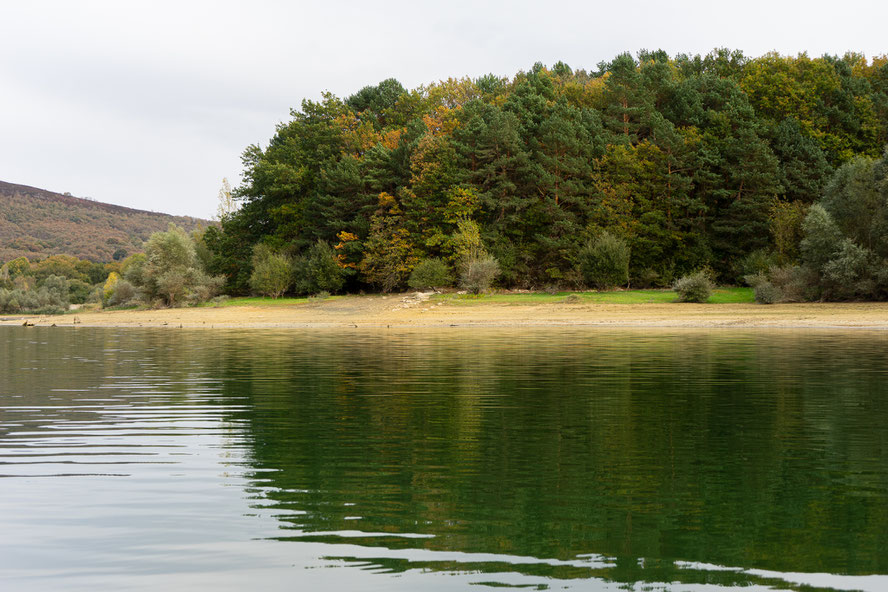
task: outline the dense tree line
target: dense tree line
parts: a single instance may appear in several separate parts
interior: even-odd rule
[[[97,263],[67,255],[53,255],[44,259],[32,262],[26,257],[19,257],[0,264],[0,313],[61,313],[68,309],[70,304],[86,303],[105,279],[119,267],[118,262],[107,264]]]
[[[91,303],[97,306],[151,306],[156,307],[203,303],[217,295],[224,279],[208,275],[205,270],[210,255],[198,231],[191,234],[171,223],[166,232],[154,232],[145,244],[145,252],[130,256],[121,261],[102,264],[66,255],[54,255],[32,263],[27,257],[20,257],[0,265],[0,313],[25,313],[58,314],[68,310],[71,304]]]
[[[860,158],[879,159],[888,140],[888,59],[851,54],[816,58],[770,54],[752,60],[735,51],[717,50],[705,56],[669,56],[661,51],[623,54],[589,72],[558,63],[549,69],[540,64],[511,78],[452,79],[408,92],[393,78],[343,99],[326,93],[320,102],[306,100],[276,132],[266,148],[251,146],[244,152],[244,183],[233,192],[242,207],[223,217],[221,228],[209,228],[203,238],[211,253],[209,273],[225,275],[229,293],[249,292],[255,262],[265,264],[272,255],[292,261],[312,259],[325,244],[341,273],[343,290],[405,288],[413,269],[430,258],[456,271],[482,256],[495,263],[500,285],[514,287],[585,285],[583,257],[607,236],[625,242],[629,250],[628,279],[633,285],[668,285],[683,274],[706,268],[720,281],[737,282],[755,272],[800,263],[807,209],[822,196],[836,170]]]

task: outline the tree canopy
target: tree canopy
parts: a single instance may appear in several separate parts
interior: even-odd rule
[[[776,250],[783,256],[798,256],[798,247],[784,244],[787,236],[799,235],[803,210],[822,197],[833,172],[858,157],[879,158],[888,139],[888,57],[869,60],[858,54],[816,57],[771,54],[751,59],[736,51],[718,49],[705,56],[670,56],[659,50],[620,55],[592,71],[539,64],[510,78],[450,79],[409,91],[392,78],[343,99],[328,93],[319,101],[303,101],[265,146],[252,145],[243,153],[244,181],[232,194],[243,206],[223,219],[221,229],[209,228],[204,240],[213,253],[209,272],[225,275],[230,293],[248,291],[254,245],[261,244],[293,258],[305,257],[319,241],[331,245],[349,289],[403,287],[417,264],[433,258],[458,266],[461,229],[474,225],[483,250],[497,260],[501,285],[519,287],[583,283],[579,252],[603,232],[625,242],[630,253],[629,282],[657,277],[662,286],[685,274],[707,266],[723,281],[739,281],[743,259],[761,250]],[[861,201],[861,217],[871,206]]]

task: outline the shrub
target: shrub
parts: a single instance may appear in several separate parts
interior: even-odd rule
[[[77,304],[82,304],[86,302],[90,294],[92,287],[84,281],[74,279],[69,281],[69,302]]]
[[[345,285],[346,272],[339,264],[331,247],[323,241],[319,241],[311,247],[306,255],[295,259],[292,264],[292,271],[295,282],[295,291],[300,294],[313,294],[324,291],[329,292],[337,292]]]
[[[639,273],[637,277],[634,278],[633,282],[633,286],[643,289],[652,288],[661,284],[661,276],[657,271],[651,268],[646,268]]]
[[[588,284],[600,289],[609,289],[628,283],[629,273],[630,248],[625,241],[607,232],[604,232],[594,240],[581,249],[579,254],[580,266],[584,278]]]
[[[257,293],[274,298],[280,297],[292,285],[292,261],[284,255],[275,252],[265,245],[259,244],[254,248],[253,261],[253,269],[250,279],[250,287]]]
[[[56,291],[42,288],[38,290],[26,290],[16,289],[12,290],[0,289],[0,313],[25,313],[48,314],[62,314],[68,307],[67,294],[61,295]]]
[[[691,274],[686,275],[674,282],[673,289],[678,295],[679,302],[690,302],[705,303],[711,295],[713,287],[710,274],[705,271],[698,271]]]
[[[872,253],[868,250],[855,244],[852,240],[846,238],[841,243],[833,258],[824,265],[822,269],[824,284],[830,298],[845,299],[868,297],[872,294],[874,286],[870,265]]]
[[[177,267],[163,272],[154,278],[154,285],[156,293],[164,299],[169,306],[175,306],[183,300],[186,296],[189,284],[189,274],[186,268]]]
[[[814,204],[810,208],[803,224],[804,237],[800,245],[803,261],[819,272],[823,267],[834,255],[839,250],[842,239],[842,234],[832,217],[820,204]]]
[[[768,275],[766,271],[764,272],[758,272],[746,275],[743,277],[743,281],[749,286],[754,288],[759,285],[768,281]]]
[[[210,301],[216,298],[220,293],[225,283],[225,276],[210,276],[202,272],[200,272],[187,295],[187,299],[190,304],[197,304]]]
[[[760,281],[754,287],[755,301],[761,304],[772,304],[781,300],[782,296],[779,289],[775,285],[768,281]]]
[[[44,279],[41,285],[41,289],[45,290],[54,298],[60,302],[68,303],[69,299],[69,282],[67,278],[59,275],[50,275]]]
[[[460,286],[467,291],[473,294],[479,294],[489,289],[490,285],[499,273],[499,265],[496,259],[488,254],[483,256],[473,259],[467,261],[461,265],[460,276]]]
[[[798,302],[815,300],[819,298],[819,286],[817,273],[806,267],[789,265],[785,266],[776,266],[771,268],[768,275],[769,280],[780,292],[782,302]]]
[[[766,274],[771,267],[777,264],[777,255],[764,249],[759,249],[750,253],[739,262],[737,267],[739,272],[739,277],[745,278],[758,274]]]
[[[108,306],[118,306],[128,304],[136,298],[137,294],[135,287],[128,281],[124,279],[120,279],[117,283],[113,292],[108,300]]]
[[[146,257],[144,253],[138,253],[127,258],[122,262],[120,274],[128,281],[135,286],[140,286],[145,284],[145,276],[144,276],[146,261]]]
[[[430,258],[422,261],[414,267],[408,280],[408,286],[416,290],[433,289],[445,287],[451,285],[452,281],[450,271],[445,262],[438,258]]]

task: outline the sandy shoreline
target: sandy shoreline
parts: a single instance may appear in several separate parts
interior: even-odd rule
[[[573,303],[515,304],[484,302],[461,302],[415,299],[399,295],[352,296],[321,301],[286,305],[241,306],[87,312],[54,316],[0,316],[0,326],[14,326],[28,323],[37,326],[214,328],[422,328],[464,326],[495,327],[567,326],[636,327],[761,328],[888,329],[888,303],[801,303],[770,305],[742,304],[607,304]]]

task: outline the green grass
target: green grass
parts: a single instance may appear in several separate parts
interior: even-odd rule
[[[292,298],[290,297],[274,299],[267,297],[237,297],[224,300],[216,303],[212,302],[205,303],[201,306],[214,307],[260,306],[288,306],[304,304],[315,300],[307,297]],[[341,298],[341,296],[329,296],[326,300]]]
[[[677,302],[676,292],[669,290],[620,290],[601,292],[560,292],[552,294],[543,292],[487,294],[479,296],[446,294],[434,296],[438,299],[444,299],[451,303],[459,305],[468,305],[484,303],[499,303],[520,305],[525,304],[563,303],[568,296],[575,295],[578,303],[634,304],[655,303],[668,303]],[[737,303],[754,303],[753,289],[743,287],[726,287],[715,289],[708,303],[714,304]]]
[[[568,296],[575,295],[578,303],[633,304],[658,303],[671,303],[677,301],[676,293],[671,290],[616,290],[601,292],[560,292],[552,294],[543,292],[525,293],[496,293],[477,296],[450,294],[439,294],[432,297],[433,300],[443,300],[456,305],[469,305],[485,303],[499,303],[511,305],[523,305],[553,303],[563,303]],[[224,300],[217,303],[210,302],[200,305],[207,307],[263,306],[268,307],[300,305],[315,301],[308,297],[274,299],[266,297],[238,297]],[[754,302],[753,289],[727,287],[716,289],[708,302],[714,304],[737,303],[750,303]],[[346,298],[361,298],[358,296],[329,296],[325,301]]]

